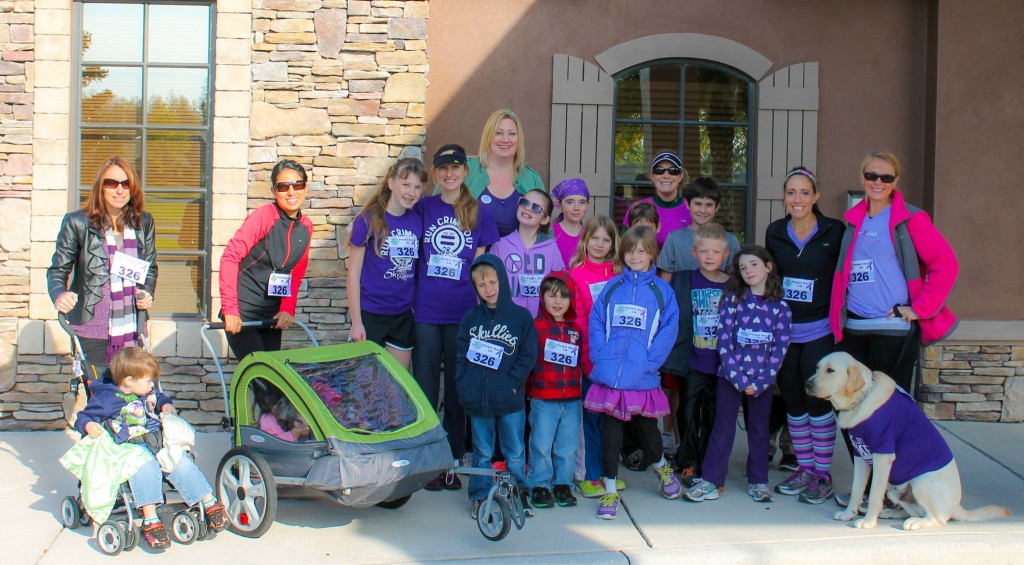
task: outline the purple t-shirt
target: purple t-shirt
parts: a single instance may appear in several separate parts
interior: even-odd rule
[[[720,283],[712,281],[703,275],[700,270],[693,270],[691,276],[691,302],[693,310],[693,352],[690,363],[690,369],[713,375],[717,372],[719,361],[719,354],[717,348],[717,334],[719,326],[719,315],[721,298],[724,292],[725,282]]]
[[[556,222],[553,227],[552,230],[556,243],[565,265],[569,265],[573,256],[576,252],[579,241],[582,236],[583,230],[582,225],[580,231],[576,236],[572,236],[566,233],[562,228],[559,223]]]
[[[471,231],[465,231],[460,228],[453,206],[444,202],[439,195],[422,198],[414,208],[422,220],[421,247],[417,270],[417,280],[414,303],[414,320],[419,323],[442,324],[458,324],[468,310],[477,304],[477,295],[470,277],[470,270],[477,248],[491,245],[499,240],[493,217],[485,206],[479,206],[476,228]]]
[[[495,197],[486,187],[479,197],[480,207],[488,209],[497,227],[498,238],[502,238],[517,230],[519,224],[517,215],[518,209],[518,201],[522,194],[515,190],[509,197],[502,199]]]
[[[388,227],[380,256],[376,252],[377,243],[369,229],[368,217],[361,214],[352,223],[351,243],[366,248],[360,279],[360,307],[364,311],[380,315],[394,315],[403,313],[412,308],[415,285],[415,278],[417,259],[409,256],[410,247],[418,253],[423,226],[420,217],[414,211],[408,211],[400,217],[385,213],[385,219]]]
[[[857,315],[870,319],[885,318],[894,304],[907,304],[909,300],[909,293],[907,284],[897,257],[889,227],[891,211],[891,205],[872,218],[865,216],[852,251],[851,273],[847,293],[847,309]]]
[[[889,483],[895,485],[903,484],[923,474],[940,469],[954,459],[951,451],[936,427],[932,424],[910,396],[898,386],[892,396],[865,421],[849,429],[851,442],[858,453],[867,463],[872,463],[872,455],[876,453],[896,455],[890,474]]]
[[[641,203],[650,203],[654,205],[659,215],[659,230],[657,236],[657,243],[660,249],[670,233],[676,230],[688,227],[692,222],[692,218],[685,200],[681,196],[671,203],[666,203],[654,197],[647,198],[635,201],[630,207],[631,208]],[[625,226],[629,227],[628,213],[623,222]]]

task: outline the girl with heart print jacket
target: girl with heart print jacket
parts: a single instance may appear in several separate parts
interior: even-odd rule
[[[720,313],[720,326],[717,336],[720,359],[715,397],[715,413],[701,474],[683,496],[693,502],[718,499],[718,488],[723,486],[736,432],[736,419],[742,403],[746,398],[748,457],[746,466],[749,495],[757,502],[771,502],[773,497],[768,489],[769,419],[773,398],[772,390],[790,341],[792,315],[789,307],[782,299],[782,281],[770,253],[762,246],[748,246],[740,250],[733,262]]]
[[[726,380],[740,392],[752,386],[755,397],[761,394],[774,384],[789,344],[792,318],[790,309],[786,302],[780,299],[774,300],[754,294],[748,290],[742,293],[723,296],[718,337],[720,360],[718,376]]]

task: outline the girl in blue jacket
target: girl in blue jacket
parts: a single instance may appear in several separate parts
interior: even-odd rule
[[[623,273],[608,281],[591,309],[589,332],[593,368],[590,378],[593,384],[587,393],[584,405],[588,410],[605,414],[601,437],[602,462],[605,474],[605,494],[600,500],[597,517],[606,520],[615,519],[620,498],[616,485],[624,422],[633,420],[637,423],[646,465],[652,465],[659,478],[661,494],[670,500],[680,497],[681,487],[671,468],[663,457],[657,419],[670,413],[668,401],[660,386],[659,369],[669,355],[677,336],[679,309],[670,286],[657,276],[655,266],[658,253],[656,232],[649,227],[634,227],[624,234],[618,251]]]

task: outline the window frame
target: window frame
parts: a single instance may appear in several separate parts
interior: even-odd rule
[[[83,194],[91,189],[92,179],[82,179],[82,133],[91,129],[139,131],[141,135],[139,159],[141,166],[137,171],[144,191],[150,193],[147,183],[147,134],[152,132],[201,131],[205,140],[204,157],[207,164],[204,176],[206,185],[204,217],[198,228],[203,242],[199,249],[192,251],[157,249],[157,257],[183,257],[198,256],[203,263],[202,272],[203,286],[196,292],[203,305],[194,312],[156,312],[153,318],[175,320],[209,319],[212,306],[211,292],[213,164],[215,77],[215,52],[217,15],[216,0],[73,0],[71,65],[72,69],[71,86],[72,107],[69,169],[69,210],[79,209]],[[141,121],[137,124],[91,124],[83,129],[82,112],[82,76],[83,64],[82,41],[84,37],[84,4],[141,4],[143,8],[143,49],[141,62],[105,61],[90,61],[89,66],[141,69]],[[176,5],[207,6],[209,10],[208,49],[207,63],[149,63],[149,42],[147,34],[150,17],[150,8],[155,5]],[[207,73],[207,113],[205,125],[185,125],[149,124],[147,115],[149,70],[154,68],[183,69],[205,69]],[[202,192],[201,188],[170,187],[157,189],[157,193],[190,194]]]
[[[663,125],[675,125],[678,129],[677,146],[674,152],[678,150],[681,157],[687,128],[694,126],[747,127],[747,163],[744,183],[728,182],[717,182],[724,189],[744,189],[744,241],[751,242],[757,238],[753,237],[754,223],[756,154],[757,148],[757,116],[758,82],[744,72],[730,66],[710,60],[682,57],[674,57],[648,60],[626,68],[610,76],[614,82],[611,115],[612,140],[609,177],[610,183],[609,216],[615,220],[616,187],[625,185],[653,187],[653,181],[620,181],[616,174],[616,133],[620,124]],[[619,81],[624,77],[641,69],[675,64],[680,67],[680,105],[678,109],[680,120],[653,119],[623,119],[618,117],[619,99]],[[747,118],[745,122],[733,121],[684,119],[686,106],[686,66],[698,66],[727,74],[746,83],[748,88],[747,105]],[[700,175],[700,171],[690,171],[690,179]],[[680,191],[685,190],[681,184]]]

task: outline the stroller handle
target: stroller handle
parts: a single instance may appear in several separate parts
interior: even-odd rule
[[[206,322],[200,328],[201,339],[211,355],[216,366],[221,385],[224,402],[225,417],[222,421],[222,426],[226,428],[233,425],[228,392],[223,367],[216,350],[209,338],[208,334],[209,330],[225,330],[225,322]],[[268,320],[251,320],[242,322],[242,327],[269,328],[276,326],[278,320],[270,319]],[[319,347],[319,342],[308,326],[299,320],[294,320],[294,324],[304,330],[314,347]]]

